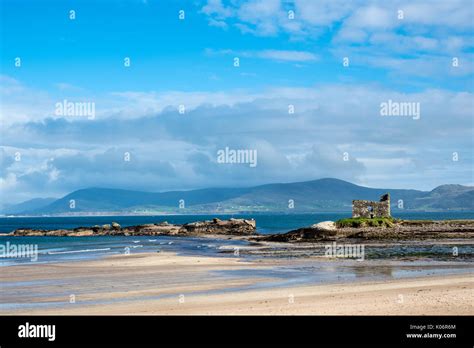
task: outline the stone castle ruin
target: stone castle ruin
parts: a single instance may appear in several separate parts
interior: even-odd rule
[[[352,205],[352,217],[355,218],[361,217],[364,218],[371,218],[390,217],[390,197],[389,193],[382,195],[379,202],[374,201],[360,200],[353,200]]]

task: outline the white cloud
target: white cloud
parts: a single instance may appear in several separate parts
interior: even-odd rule
[[[474,47],[474,7],[470,0],[437,1],[407,0],[397,0],[382,2],[324,0],[320,1],[304,0],[296,0],[288,2],[273,0],[272,1],[228,2],[225,14],[226,22],[238,28],[244,33],[259,36],[274,36],[285,33],[293,40],[306,39],[310,48],[312,42],[316,44],[324,33],[330,38],[329,50],[343,52],[343,56],[353,56],[362,50],[365,57],[362,64],[374,62],[374,67],[405,72],[400,66],[417,58],[417,54],[424,53],[427,65],[431,65],[431,60],[450,59],[455,56],[463,58],[469,67],[463,71],[471,72],[470,52]],[[378,57],[382,54],[391,55],[392,61],[385,64],[377,64]],[[295,11],[295,19],[289,19],[286,12],[290,9]],[[412,69],[406,69],[408,74],[418,70],[418,66]],[[352,65],[363,66],[355,59]],[[452,74],[464,75],[459,69]],[[212,12],[206,11],[210,18],[214,18]],[[399,18],[399,11],[403,11],[403,18]],[[442,73],[448,72],[442,69]]]
[[[343,24],[351,28],[365,28],[369,30],[380,29],[386,29],[391,28],[395,26],[397,22],[397,12],[387,8],[383,8],[378,6],[370,5],[371,6],[362,7],[358,8],[354,13],[350,15],[348,19]]]
[[[408,23],[416,25],[443,26],[459,30],[468,29],[472,29],[473,26],[474,10],[471,0],[430,1],[425,1],[419,0],[417,1],[400,1],[398,7],[404,11],[405,15],[405,19]]]
[[[13,173],[7,173],[5,177],[0,177],[0,191],[11,190],[15,188],[17,184],[17,178],[15,174]]]
[[[63,82],[60,82],[55,84],[55,85],[59,90],[64,91],[83,91],[84,89],[80,87],[73,85],[69,83]]]
[[[221,28],[226,29],[228,28],[227,22],[226,24],[225,21],[213,19],[214,18],[210,18],[209,21],[209,25],[212,26]]]
[[[108,186],[158,191],[160,190],[240,184],[244,179],[247,186],[270,182],[310,180],[322,176],[332,176],[362,183],[366,180],[370,185],[428,188],[456,179],[460,183],[471,183],[472,133],[472,111],[474,107],[474,94],[467,92],[453,92],[436,89],[410,93],[397,92],[377,85],[346,85],[335,84],[310,87],[285,87],[265,89],[257,92],[242,90],[222,92],[148,92],[130,91],[103,96],[107,100],[97,102],[110,107],[102,112],[109,117],[99,117],[89,122],[60,119],[44,119],[41,123],[34,117],[28,122],[4,127],[4,155],[2,161],[2,194],[17,200],[39,196],[60,195],[81,187],[94,186]],[[258,168],[252,172],[249,168],[215,166],[215,150],[226,146],[233,148],[254,148],[258,150]],[[396,101],[415,101],[421,104],[421,119],[380,117],[380,103],[390,99]],[[453,165],[452,161],[439,162],[441,158],[448,158],[457,150],[463,160]],[[132,165],[127,167],[123,160],[125,150],[132,154]],[[186,106],[186,115],[180,115],[176,109],[181,102]],[[19,163],[12,160],[15,151],[23,153]],[[342,152],[348,152],[351,158],[347,163],[342,160]],[[427,174],[423,171],[437,162],[437,168]],[[295,114],[288,114],[288,104],[294,105]],[[415,170],[421,174],[414,177],[411,173]]]
[[[230,8],[223,5],[221,0],[208,0],[206,5],[202,8],[202,12],[208,15],[213,15],[217,17],[219,19],[224,19],[229,17],[233,15],[233,10]]]
[[[273,35],[280,30],[292,32],[291,27],[285,26],[289,22],[297,22],[301,24],[299,33],[311,34],[318,27],[331,27],[338,23],[342,23],[343,27],[358,28],[364,28],[370,30],[386,29],[408,25],[413,29],[420,29],[420,27],[448,27],[459,31],[472,30],[473,25],[474,9],[470,0],[431,1],[417,0],[401,0],[369,2],[365,1],[327,0],[296,0],[292,1],[268,0],[230,1],[226,7],[221,0],[208,0],[207,4],[202,8],[202,12],[211,17],[230,20],[231,19],[252,29],[254,34],[263,35]],[[295,11],[295,19],[288,19],[287,10]],[[403,19],[398,18],[399,10],[403,11]]]
[[[50,116],[54,110],[52,101],[46,92],[29,88],[26,87],[17,80],[7,76],[0,76],[0,95],[1,99],[0,110],[0,124],[8,126],[17,122],[27,122],[33,120],[40,120],[45,117],[45,110]]]
[[[308,51],[288,50],[281,50],[267,49],[251,51],[237,51],[229,49],[214,50],[210,49],[206,49],[205,52],[208,55],[231,55],[235,57],[257,58],[262,59],[267,59],[276,61],[289,62],[306,62],[315,61],[319,59],[318,55]]]
[[[304,51],[296,51],[274,50],[264,50],[257,53],[256,55],[261,58],[285,61],[304,62],[317,60],[317,56],[312,53]]]
[[[294,0],[294,6],[297,20],[300,20],[307,25],[316,26],[329,26],[347,16],[353,9],[356,5],[356,1],[336,0],[322,0],[318,1],[310,0]]]

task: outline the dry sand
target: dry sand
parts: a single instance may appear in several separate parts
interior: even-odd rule
[[[0,283],[5,285],[0,288],[0,314],[61,314],[98,315],[102,314],[133,315],[167,314],[176,315],[203,314],[270,315],[275,314],[308,315],[474,315],[474,276],[470,274],[363,282],[281,287],[271,288],[271,279],[260,277],[229,277],[218,275],[213,271],[266,269],[278,264],[293,261],[268,259],[252,262],[243,262],[236,258],[226,257],[206,257],[184,256],[164,252],[157,254],[143,254],[115,256],[100,260],[39,265],[24,265],[1,268]],[[8,306],[13,303],[28,304],[33,302],[47,304],[43,307],[25,308]],[[244,289],[257,284],[266,285],[260,289]],[[70,303],[72,295],[76,303]]]

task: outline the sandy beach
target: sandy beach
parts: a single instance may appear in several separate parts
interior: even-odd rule
[[[112,256],[101,260],[68,262],[40,265],[21,265],[2,268],[0,275],[1,291],[0,314],[7,315],[23,314],[98,315],[102,314],[129,315],[165,314],[170,315],[207,315],[211,314],[236,315],[357,315],[474,315],[474,272],[465,272],[461,274],[364,281],[334,282],[317,284],[281,283],[267,276],[265,272],[278,266],[296,265],[303,261],[296,259],[260,259],[243,261],[235,257],[209,257],[185,256],[167,252]]]

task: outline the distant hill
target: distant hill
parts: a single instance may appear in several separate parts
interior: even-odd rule
[[[226,213],[249,212],[285,212],[350,211],[352,199],[378,200],[381,195],[387,192],[391,193],[392,209],[398,210],[399,200],[403,201],[403,209],[408,210],[444,211],[451,210],[474,210],[474,188],[460,185],[442,185],[429,192],[416,190],[380,188],[368,188],[337,179],[327,178],[305,182],[270,184],[246,188],[213,188],[185,191],[173,191],[157,193],[105,188],[92,188],[75,191],[55,201],[33,200],[9,207],[8,214],[41,215],[118,213],[129,214],[184,213]],[[180,202],[184,204],[184,208],[180,208]]]
[[[414,203],[418,209],[433,210],[451,210],[455,209],[462,210],[474,210],[474,188],[460,185],[441,185],[423,196],[416,199]]]
[[[7,206],[2,208],[2,214],[7,215],[11,215],[20,214],[24,212],[32,211],[40,209],[47,206],[57,200],[56,198],[37,198],[28,200],[18,204],[14,205]]]

